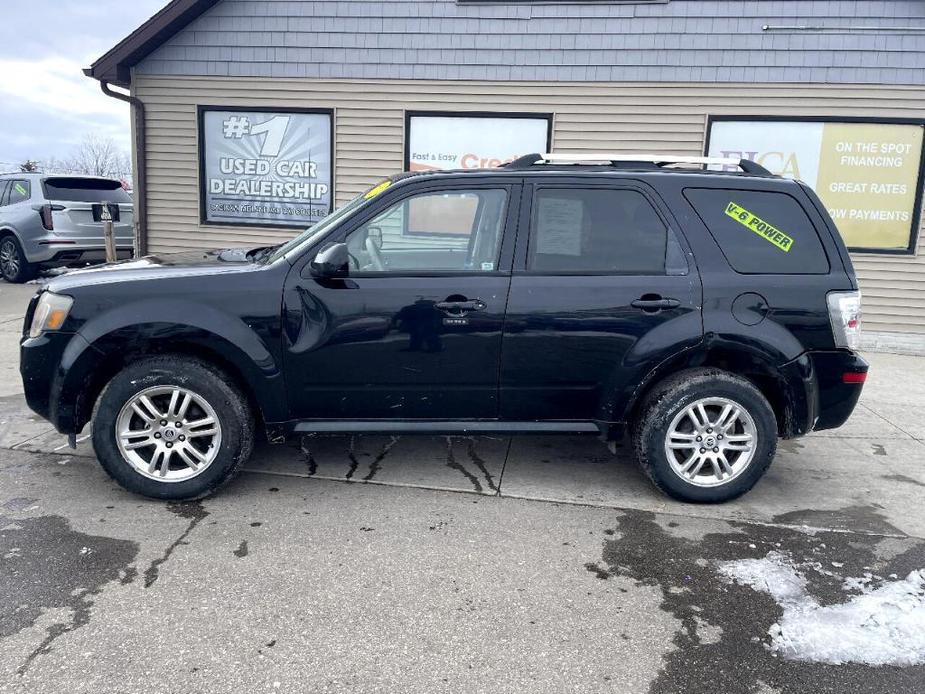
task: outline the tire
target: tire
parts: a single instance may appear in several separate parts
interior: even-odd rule
[[[632,431],[634,449],[642,469],[658,488],[677,500],[702,503],[717,503],[737,498],[752,488],[767,470],[775,454],[777,442],[777,421],[773,410],[764,395],[749,381],[719,369],[699,368],[682,371],[659,384],[645,398]],[[716,425],[725,412],[726,421]],[[705,417],[699,412],[698,403],[702,405]],[[737,407],[742,413],[738,416],[734,415]]]
[[[38,271],[38,266],[28,262],[21,245],[16,237],[10,233],[0,239],[0,274],[6,282],[13,283],[24,283],[34,278]]]
[[[112,478],[127,490],[150,498],[173,500],[192,500],[208,496],[233,478],[250,456],[254,438],[253,416],[247,400],[220,370],[201,360],[180,356],[158,356],[131,363],[111,380],[100,397],[92,425],[93,445],[101,465]],[[133,432],[124,438],[116,436],[118,432]],[[218,426],[207,423],[211,417]]]

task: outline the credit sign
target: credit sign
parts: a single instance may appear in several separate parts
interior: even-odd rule
[[[505,114],[499,113],[465,114],[421,113],[408,113],[406,133],[407,153],[406,170],[415,171],[487,168],[494,168],[525,154],[546,152],[549,148],[552,116],[544,114]]]

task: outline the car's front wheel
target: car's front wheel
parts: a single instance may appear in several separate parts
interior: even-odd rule
[[[643,469],[658,488],[677,499],[696,502],[722,502],[738,497],[753,487],[769,467],[776,450],[777,423],[774,411],[762,393],[749,381],[719,369],[702,368],[683,371],[659,384],[645,399],[633,430],[634,445],[637,457]]]
[[[148,358],[131,364],[114,377],[101,395],[93,423],[93,443],[98,459],[108,474],[127,490],[152,498],[180,500],[201,498],[213,492],[232,478],[249,457],[253,443],[253,424],[251,411],[246,399],[221,371],[198,359],[174,356]]]

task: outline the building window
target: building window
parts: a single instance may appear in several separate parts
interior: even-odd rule
[[[199,106],[200,206],[201,223],[208,224],[297,227],[309,227],[331,212],[333,197],[333,110],[319,109]]]
[[[705,151],[709,156],[756,161],[774,174],[803,181],[813,189],[829,213],[850,251],[858,252],[913,254],[918,234],[923,182],[922,171],[925,142],[925,120],[915,119],[731,116],[712,116],[709,121]]]
[[[493,168],[525,154],[545,152],[549,150],[552,131],[552,115],[539,113],[503,112],[457,112],[407,111],[406,116],[406,146],[405,169],[412,171]]]

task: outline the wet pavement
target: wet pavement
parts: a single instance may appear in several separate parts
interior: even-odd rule
[[[15,381],[2,383],[0,407],[0,692],[441,692],[845,692],[925,692],[925,665],[870,665],[864,662],[864,638],[877,638],[888,660],[914,657],[917,641],[889,631],[898,614],[921,615],[925,597],[912,582],[908,595],[844,629],[862,645],[834,665],[807,651],[779,649],[791,617],[809,620],[864,601],[925,568],[925,378],[925,358],[872,355],[871,379],[855,417],[842,429],[784,443],[766,478],[744,498],[721,506],[694,506],[671,501],[654,491],[623,449],[614,457],[593,437],[306,437],[258,449],[244,474],[215,497],[196,504],[163,504],[128,495],[103,474],[85,440],[74,452],[44,423],[26,412]],[[10,372],[7,344],[20,329],[0,292],[0,369]],[[749,568],[768,570],[757,583],[737,579],[729,567]],[[775,567],[795,585],[773,585]]]

